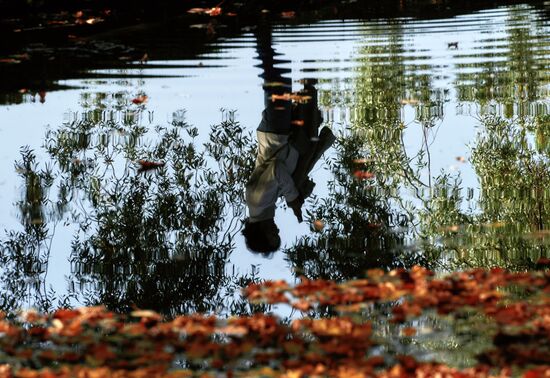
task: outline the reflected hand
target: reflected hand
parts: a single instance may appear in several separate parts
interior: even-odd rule
[[[302,213],[301,209],[304,202],[304,200],[301,195],[298,195],[298,197],[292,201],[288,202],[287,201],[287,206],[291,208],[299,223],[303,221]]]

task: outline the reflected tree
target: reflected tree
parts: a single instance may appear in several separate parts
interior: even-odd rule
[[[4,245],[13,246],[11,250],[4,248],[5,259],[12,261],[10,271],[22,271],[23,261],[12,260],[14,250],[26,248],[31,250],[42,248],[54,236],[39,219],[44,218],[38,205],[46,200],[48,188],[55,186],[48,197],[56,197],[57,217],[76,225],[71,254],[70,294],[77,301],[88,305],[101,303],[114,310],[125,312],[134,307],[151,308],[169,315],[219,310],[244,311],[244,307],[234,297],[239,297],[237,289],[251,278],[226,271],[225,265],[234,245],[234,238],[240,228],[240,220],[244,217],[243,186],[252,169],[255,146],[250,135],[244,132],[231,113],[226,112],[224,122],[211,128],[209,139],[202,148],[197,147],[198,130],[185,124],[183,112],[178,112],[171,125],[157,127],[150,131],[136,123],[98,122],[91,118],[69,122],[46,134],[45,148],[52,160],[52,168],[39,171],[30,152],[23,156],[26,193],[20,204],[21,213],[28,226],[23,233],[9,235]],[[39,260],[47,266],[48,258]]]
[[[447,100],[447,91],[432,89],[431,75],[420,73],[426,68],[422,64],[407,62],[407,51],[403,26],[399,21],[390,21],[387,29],[377,28],[369,31],[366,45],[361,48],[359,65],[354,83],[354,96],[347,96],[337,91],[338,98],[333,98],[325,92],[321,97],[322,105],[331,108],[343,102],[352,109],[350,131],[340,136],[336,153],[329,165],[335,178],[328,184],[329,195],[313,204],[309,214],[311,222],[322,219],[324,231],[300,239],[295,246],[286,251],[296,271],[310,278],[327,278],[339,280],[363,276],[367,269],[405,267],[417,264],[427,265],[431,262],[423,255],[409,251],[409,245],[416,223],[416,210],[419,202],[424,203],[425,189],[429,189],[431,182],[429,147],[432,129],[443,116],[443,105]],[[411,155],[405,146],[404,137],[407,128],[403,119],[403,108],[405,104],[415,107],[415,122],[422,127],[424,139],[419,151]],[[409,200],[403,195],[404,190],[414,194]],[[426,183],[422,176],[425,169],[428,173]]]
[[[409,267],[415,264],[427,265],[427,261],[421,256],[407,250],[408,218],[406,213],[392,206],[391,201],[375,182],[353,173],[358,172],[358,165],[365,166],[363,161],[358,162],[356,156],[364,156],[363,139],[358,136],[348,136],[339,138],[334,157],[328,163],[335,178],[328,183],[328,197],[311,201],[308,213],[309,222],[313,225],[312,234],[301,238],[292,247],[284,250],[297,275],[303,275],[310,279],[320,278],[340,281],[348,279],[363,277],[368,269],[379,268],[387,270],[399,267]]]
[[[483,44],[475,58],[488,57],[492,59],[476,59],[476,63],[460,63],[455,66],[462,69],[457,71],[457,92],[458,100],[462,102],[473,102],[479,104],[481,114],[488,114],[493,113],[497,110],[500,115],[510,119],[516,117],[535,116],[549,114],[548,105],[541,101],[548,96],[548,86],[550,79],[547,68],[544,64],[544,59],[540,59],[541,54],[547,54],[547,31],[545,26],[532,20],[537,15],[530,6],[519,5],[509,8],[505,25],[506,37],[486,39],[479,41]],[[503,45],[507,48],[498,55],[498,59],[482,50],[486,49],[502,49]],[[495,105],[499,109],[492,109]]]
[[[481,188],[477,205],[469,210],[464,204],[460,182],[445,177],[438,184],[439,189],[430,202],[430,209],[422,214],[422,231],[431,243],[425,248],[438,248],[445,255],[454,259],[453,264],[469,266],[499,266],[513,269],[534,268],[537,258],[549,256],[548,234],[550,215],[548,210],[550,179],[550,162],[547,143],[540,137],[533,135],[547,135],[550,125],[550,117],[542,116],[531,119],[511,121],[495,116],[488,116],[482,119],[483,126],[472,149],[472,164],[479,178]],[[433,243],[436,238],[443,242],[439,245]]]
[[[39,170],[34,152],[27,148],[22,148],[20,161],[16,162],[15,169],[23,180],[23,185],[21,191],[21,199],[15,204],[19,210],[21,229],[8,231],[5,238],[0,241],[1,286],[0,291],[0,309],[4,311],[18,308],[24,304],[33,305],[44,311],[50,310],[55,304],[54,300],[55,296],[47,287],[45,282],[48,270],[48,262],[50,257],[53,236],[56,227],[59,222],[59,211],[65,207],[64,203],[50,200],[48,195],[54,181],[54,175],[50,166]],[[70,299],[67,295],[59,296],[58,305],[63,305]]]

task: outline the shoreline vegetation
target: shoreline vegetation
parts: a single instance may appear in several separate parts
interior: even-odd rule
[[[522,3],[516,0],[480,1],[458,0],[396,0],[380,2],[316,0],[288,1],[252,1],[238,2],[230,0],[214,1],[185,1],[161,0],[153,3],[142,0],[95,1],[37,0],[22,1],[0,0],[0,74],[0,104],[21,103],[25,94],[39,94],[64,88],[58,84],[56,80],[89,75],[86,70],[108,68],[126,68],[129,63],[138,65],[157,60],[191,59],[212,49],[211,43],[217,39],[236,35],[254,29],[260,20],[283,24],[306,23],[332,19],[407,18],[446,18],[495,6]],[[529,2],[548,13],[543,1]],[[158,41],[172,41],[167,44]]]
[[[156,2],[149,2],[144,0],[90,1],[42,0],[0,0],[0,32],[5,37],[0,40],[0,53],[12,53],[30,43],[43,42],[54,45],[62,45],[78,38],[107,38],[128,34],[138,33],[144,29],[171,28],[177,25],[178,29],[186,28],[185,33],[191,33],[199,44],[203,43],[219,36],[229,35],[254,26],[262,19],[283,23],[308,22],[324,19],[358,19],[408,17],[421,18],[444,18],[496,6],[525,3],[517,0],[480,1],[458,0],[395,0],[380,2],[368,2],[353,0],[345,2],[330,0],[271,1],[259,0],[238,2],[233,0],[211,1],[188,1],[160,0]],[[197,28],[189,27],[203,23],[211,23],[213,27]],[[544,1],[530,1],[534,5],[545,9]]]

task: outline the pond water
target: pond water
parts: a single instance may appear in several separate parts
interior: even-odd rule
[[[311,171],[315,189],[304,205],[304,222],[299,223],[281,199],[275,216],[283,246],[269,258],[248,251],[240,231],[247,212],[244,189],[256,156],[256,131],[264,106],[263,70],[257,52],[259,34],[254,30],[214,40],[197,56],[189,57],[183,44],[151,37],[140,46],[149,50],[147,63],[123,60],[71,72],[65,77],[43,78],[44,91],[23,89],[2,94],[0,137],[4,164],[0,169],[0,224],[5,231],[2,237],[1,307],[7,311],[34,306],[46,310],[63,304],[80,305],[102,303],[122,312],[135,306],[172,314],[194,311],[244,313],[247,306],[239,299],[238,288],[251,280],[267,278],[294,281],[298,277],[344,279],[359,277],[370,267],[393,268],[420,264],[442,272],[469,266],[501,266],[514,269],[531,268],[539,257],[549,256],[550,114],[550,24],[547,5],[498,7],[444,19],[323,20],[306,24],[295,22],[272,25],[270,44],[279,61],[275,64],[292,83],[293,92],[302,89],[301,79],[316,79],[318,103],[324,122],[339,139]],[[139,173],[139,160],[166,163],[163,167]],[[168,45],[175,52],[163,54]]]

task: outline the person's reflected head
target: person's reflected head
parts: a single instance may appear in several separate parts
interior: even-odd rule
[[[248,219],[245,220],[242,234],[244,235],[247,248],[252,252],[261,254],[265,257],[271,257],[273,253],[281,246],[281,240],[279,234],[279,230],[275,223],[273,218],[256,222],[252,222]]]

